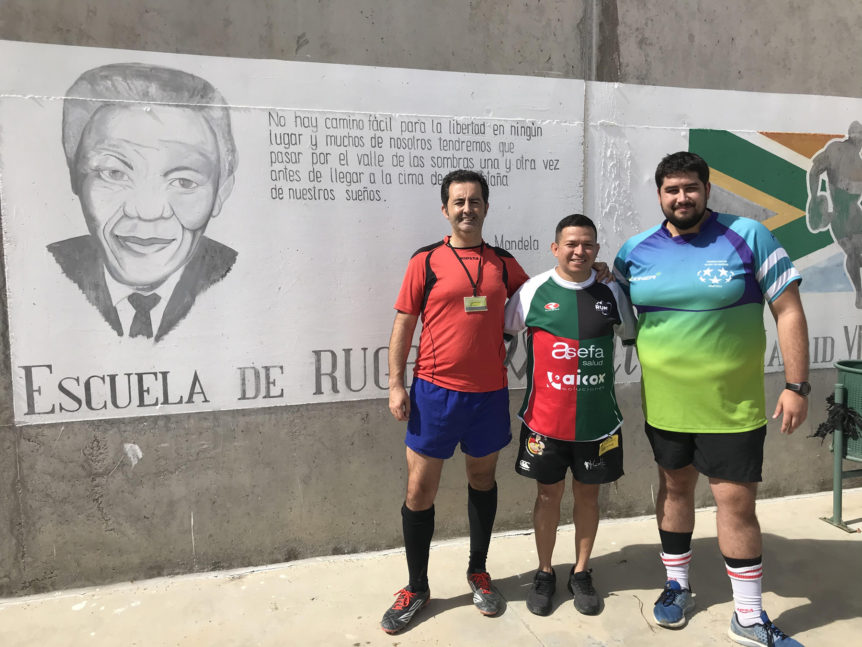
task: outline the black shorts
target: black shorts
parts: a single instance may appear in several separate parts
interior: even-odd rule
[[[522,424],[516,466],[517,473],[547,485],[556,483],[565,479],[567,470],[571,469],[574,479],[583,484],[599,484],[613,482],[623,475],[623,451],[621,429],[609,436],[595,441],[564,441],[548,437],[531,431],[526,425]]]
[[[747,432],[721,433],[695,433],[666,431],[652,427],[649,423],[645,423],[645,432],[653,450],[655,461],[660,467],[670,470],[679,469],[692,464],[699,473],[709,477],[743,483],[762,482],[763,450],[766,432],[766,426]]]

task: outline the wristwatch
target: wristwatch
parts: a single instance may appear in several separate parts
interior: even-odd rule
[[[787,382],[785,385],[785,389],[792,391],[804,397],[808,396],[811,390],[811,386],[808,382],[804,382],[796,383]]]

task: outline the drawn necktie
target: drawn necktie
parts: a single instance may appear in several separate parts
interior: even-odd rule
[[[144,295],[139,293],[132,293],[128,298],[129,303],[131,304],[135,311],[131,325],[129,335],[131,337],[143,336],[147,338],[153,338],[153,331],[150,313],[153,308],[157,305],[161,298],[158,294],[152,293],[148,295]]]

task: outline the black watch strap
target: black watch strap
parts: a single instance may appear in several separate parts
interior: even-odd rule
[[[810,384],[807,382],[794,383],[788,382],[785,385],[785,389],[795,392],[804,397],[808,396],[810,392],[811,388]]]

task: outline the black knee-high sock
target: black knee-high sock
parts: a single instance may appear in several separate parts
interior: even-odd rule
[[[468,569],[470,573],[482,572],[486,570],[486,560],[497,508],[497,484],[495,483],[492,489],[487,491],[474,490],[468,483],[468,515],[470,531],[470,556]]]
[[[428,590],[428,582],[427,571],[429,559],[430,545],[434,531],[434,522],[435,514],[433,504],[428,510],[416,511],[410,510],[404,503],[402,507],[402,525],[409,576],[408,590],[421,592]]]
[[[667,531],[659,529],[662,551],[669,554],[680,555],[686,553],[691,550],[691,541],[693,533],[682,533]]]

